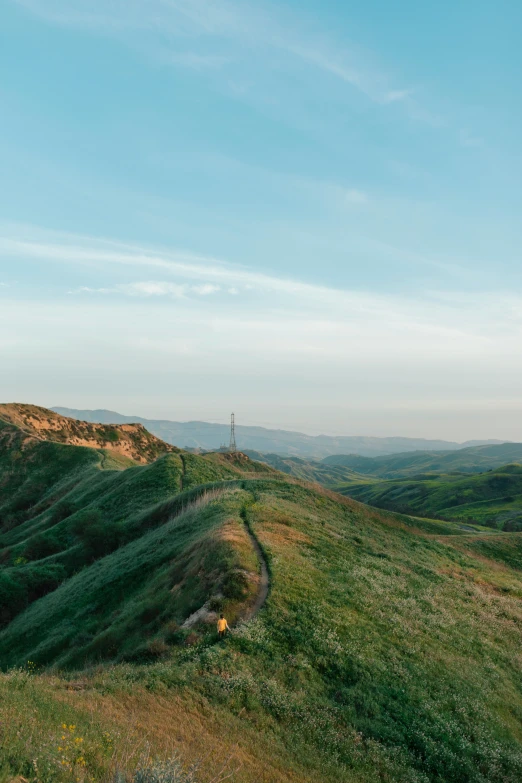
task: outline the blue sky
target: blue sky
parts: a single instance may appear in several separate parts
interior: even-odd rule
[[[341,2],[309,0],[276,4],[203,0],[5,0],[0,11],[0,349],[2,398],[81,407],[111,407],[126,413],[182,419],[225,419],[233,407],[243,422],[338,433],[522,439],[520,341],[522,334],[522,103],[520,93],[522,8],[518,2]]]

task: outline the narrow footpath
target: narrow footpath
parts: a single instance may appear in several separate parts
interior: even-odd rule
[[[265,556],[257,539],[251,530],[248,522],[244,520],[245,527],[248,534],[255,552],[259,561],[261,571],[261,575],[257,597],[253,605],[248,609],[243,618],[245,622],[252,620],[263,606],[268,596],[270,585],[270,581],[268,568]]]

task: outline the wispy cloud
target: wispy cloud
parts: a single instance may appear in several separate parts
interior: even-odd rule
[[[404,101],[409,98],[413,96],[415,91],[411,88],[409,89],[389,90],[384,97],[384,103],[395,103]]]
[[[59,241],[46,241],[45,236],[31,239],[0,235],[0,251],[12,257],[30,258],[44,262],[60,262],[68,264],[105,265],[160,269],[177,277],[200,282],[197,293],[212,293],[216,288],[227,284],[231,287],[245,286],[247,290],[259,290],[305,296],[315,300],[319,297],[326,298],[339,298],[335,290],[290,279],[280,278],[239,266],[228,264],[212,257],[206,257],[186,252],[161,252],[151,249],[65,236]],[[136,293],[151,295],[170,292],[162,288],[164,283],[137,283]],[[179,291],[173,283],[171,294]]]
[[[522,339],[522,297],[507,293],[424,292],[411,297],[335,288],[261,272],[200,255],[139,247],[85,237],[49,233],[26,228],[18,234],[0,231],[0,255],[32,271],[41,263],[47,280],[75,280],[85,271],[90,282],[74,297],[64,297],[58,287],[32,295],[29,308],[19,287],[3,297],[0,312],[0,362],[7,379],[25,377],[28,388],[34,389],[34,361],[45,359],[54,370],[42,379],[51,396],[86,392],[84,378],[89,376],[91,400],[99,393],[99,377],[111,380],[104,388],[120,389],[118,399],[131,405],[135,388],[137,401],[159,393],[170,400],[172,388],[190,390],[189,412],[194,399],[205,393],[202,405],[215,400],[214,387],[224,388],[220,404],[226,407],[239,395],[247,407],[255,400],[269,398],[272,409],[294,411],[297,399],[310,416],[322,416],[337,405],[336,426],[345,427],[344,412],[354,417],[354,426],[359,426],[358,410],[371,409],[373,415],[386,410],[466,409],[480,388],[483,408],[496,402],[495,417],[501,400],[514,398],[522,380],[522,371],[513,361]],[[81,386],[71,385],[75,366],[81,367]],[[151,379],[161,378],[164,392],[159,392]],[[107,396],[95,404],[108,405]]]
[[[117,286],[115,290],[122,293],[133,295],[150,297],[159,296],[168,296],[181,299],[191,295],[196,295],[200,297],[208,296],[221,291],[220,286],[208,283],[199,285],[178,284],[164,281],[141,281]]]
[[[128,296],[147,297],[168,297],[180,299],[184,299],[192,295],[200,297],[205,297],[217,293],[221,290],[220,286],[208,283],[199,285],[193,285],[163,281],[138,281],[133,283],[119,284],[112,287],[94,287],[84,286],[68,291],[69,294],[123,294]]]
[[[193,52],[169,52],[165,57],[164,62],[167,64],[175,65],[191,69],[198,70],[218,69],[231,62],[231,58],[226,56],[200,54]]]
[[[305,63],[354,88],[376,103],[384,104],[401,101],[412,95],[412,90],[394,86],[384,68],[379,70],[369,64],[369,59],[346,44],[338,45],[326,31],[318,31],[314,34],[304,29],[300,17],[276,6],[224,0],[133,0],[129,2],[118,0],[108,3],[97,0],[87,3],[83,0],[14,0],[30,11],[55,24],[66,26],[78,26],[126,37],[130,44],[143,50],[145,44],[143,36],[153,36],[160,39],[149,50],[154,57],[178,66],[198,69],[219,68],[233,59],[241,72],[244,62],[276,50],[297,62]],[[199,48],[188,52],[179,50],[188,39],[196,42]],[[222,42],[225,52],[208,51]],[[235,45],[235,55],[231,58],[231,44]]]
[[[368,202],[369,198],[367,193],[357,189],[348,189],[344,191],[344,195],[345,201],[349,204],[365,204]]]
[[[103,294],[103,295],[113,293],[115,289],[106,287],[97,287],[81,286],[81,287],[74,289],[69,290],[67,293],[71,295],[84,293]]]
[[[182,251],[161,250],[100,239],[57,233],[26,227],[17,236],[16,229],[0,228],[0,253],[20,263],[27,261],[90,268],[92,274],[102,275],[109,268],[117,275],[119,269],[127,277],[132,269],[161,272],[164,279],[149,278],[131,282],[117,282],[110,286],[76,288],[76,293],[125,294],[130,296],[153,297],[198,298],[221,294],[254,296],[263,297],[257,302],[268,301],[301,312],[321,310],[344,318],[346,313],[366,314],[391,321],[417,319],[423,323],[427,314],[437,311],[438,325],[435,320],[432,328],[441,331],[446,323],[461,321],[454,314],[467,311],[466,300],[476,305],[476,297],[432,291],[410,298],[346,289],[338,289],[297,279],[268,274],[236,264],[231,264],[215,258]],[[493,294],[481,301],[476,322],[480,323],[483,314],[501,299],[505,317],[512,324],[521,324],[522,303],[519,297],[510,298],[510,307],[506,308],[506,299]],[[412,260],[416,262],[424,261],[416,256]]]
[[[470,148],[480,148],[484,146],[484,139],[471,133],[468,129],[462,128],[459,133],[459,139],[460,143],[463,147]]]

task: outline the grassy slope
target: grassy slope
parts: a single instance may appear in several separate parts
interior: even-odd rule
[[[416,480],[400,479],[368,482],[339,487],[339,491],[364,502],[380,507],[423,516],[437,516],[452,520],[477,523],[511,531],[522,529],[522,466],[511,465],[473,476],[451,475],[431,476]]]
[[[251,475],[255,464],[240,455],[167,455],[150,465],[120,469],[108,455],[90,449],[28,439],[19,429],[5,426],[8,437],[0,454],[0,481],[4,487],[0,547],[0,626],[11,623],[0,644],[5,664],[16,662],[19,651],[41,662],[55,660],[60,649],[60,661],[70,663],[89,659],[148,654],[140,648],[154,637],[150,629],[170,629],[214,592],[222,591],[224,578],[241,568],[252,574],[252,553],[239,533],[246,537],[242,520],[235,519],[236,530],[223,539],[224,516],[205,512],[203,506],[212,502],[213,493],[204,489],[211,482]],[[62,629],[46,636],[42,628],[53,625],[51,614]],[[201,570],[212,575],[194,585],[194,574]],[[196,522],[190,510],[195,502],[199,509]],[[252,583],[243,584],[245,596],[253,591]],[[21,628],[22,646],[12,641]],[[255,471],[274,472],[266,466],[255,466]],[[211,552],[215,569],[206,566]],[[232,600],[234,591],[229,584],[228,598]]]
[[[173,454],[148,467],[100,474],[103,481],[93,493],[85,484],[72,491],[75,498],[108,514],[132,497],[121,513],[131,538],[115,551],[82,568],[55,591],[37,600],[0,634],[0,655],[3,663],[22,663],[30,656],[71,666],[101,656],[149,659],[149,664],[126,663],[81,674],[83,690],[67,692],[65,678],[11,674],[0,678],[0,712],[5,738],[0,750],[0,761],[10,773],[30,774],[32,759],[50,771],[41,783],[71,779],[57,770],[54,738],[62,719],[81,728],[88,770],[96,780],[145,735],[155,751],[165,753],[172,738],[186,756],[212,754],[204,763],[210,772],[231,747],[244,766],[234,778],[239,783],[263,781],[449,783],[514,783],[522,777],[522,687],[520,676],[522,629],[522,535],[465,535],[450,523],[414,520],[375,510],[317,488],[286,482],[254,465],[222,455],[180,457]],[[197,603],[213,593],[226,574],[255,568],[242,522],[249,524],[266,552],[273,580],[269,600],[259,616],[220,645],[203,626],[188,638],[175,627]],[[22,524],[24,534],[43,522],[31,518]],[[8,532],[21,544],[19,527]],[[120,764],[131,767],[137,759],[130,757]],[[212,481],[205,493],[197,486]]]

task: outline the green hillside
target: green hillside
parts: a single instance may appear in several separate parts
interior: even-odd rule
[[[476,446],[450,451],[425,451],[409,452],[374,458],[362,457],[357,454],[329,456],[320,463],[330,468],[343,467],[362,474],[383,478],[413,477],[419,474],[461,472],[477,473],[503,466],[507,464],[522,462],[522,443],[503,443],[505,444]]]
[[[18,775],[42,783],[96,780],[123,783],[146,758],[180,754],[180,764],[202,760],[192,778],[171,775],[162,780],[199,783],[229,779],[241,783],[338,783],[514,783],[522,778],[522,686],[519,659],[522,636],[522,534],[465,531],[450,522],[422,520],[378,510],[281,474],[242,455],[170,453],[150,465],[127,467],[106,462],[103,452],[59,444],[25,442],[12,426],[1,444],[2,527],[0,579],[0,663],[6,673],[0,677],[0,782]],[[225,642],[217,643],[213,619],[222,608],[234,629]],[[23,508],[12,509],[24,486],[42,488]],[[269,567],[270,589],[266,603],[259,603],[263,561]]]
[[[416,480],[398,479],[349,484],[338,488],[340,492],[374,506],[416,515],[485,525],[507,531],[522,531],[522,465],[508,465],[495,470],[472,476],[460,474],[422,477]]]

